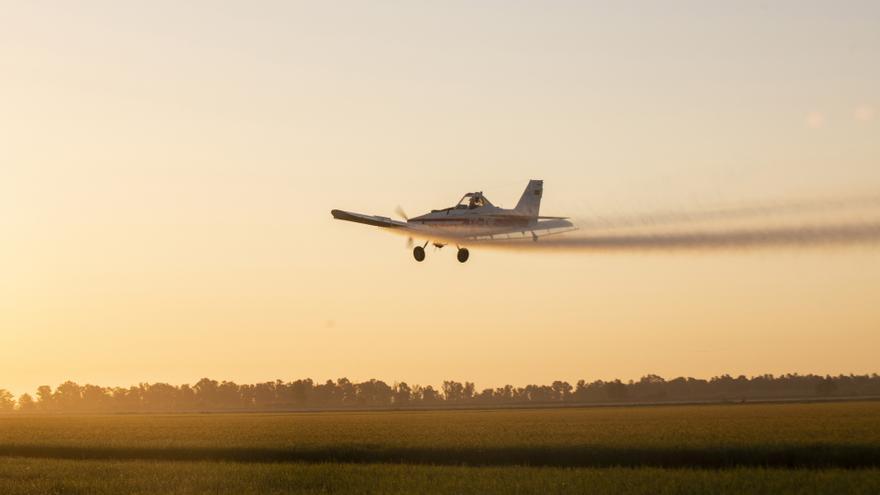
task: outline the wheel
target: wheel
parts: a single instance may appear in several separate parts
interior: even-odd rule
[[[457,258],[459,262],[463,263],[467,261],[469,257],[469,253],[468,249],[464,248],[460,248],[457,254]]]
[[[425,252],[423,247],[421,246],[416,246],[413,250],[413,256],[417,262],[422,262],[425,258]]]

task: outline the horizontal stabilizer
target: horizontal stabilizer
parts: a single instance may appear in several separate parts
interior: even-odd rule
[[[563,229],[573,228],[574,226],[571,222],[566,219],[562,218],[554,218],[550,217],[553,219],[543,220],[539,221],[530,227],[534,230],[540,230]]]

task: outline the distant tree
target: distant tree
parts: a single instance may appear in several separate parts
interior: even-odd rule
[[[328,407],[337,407],[341,404],[342,396],[340,391],[336,385],[332,380],[327,380],[324,384],[318,385],[314,387],[313,394],[314,400],[317,405]]]
[[[385,407],[391,404],[394,393],[394,389],[382,380],[371,380],[374,386],[373,391],[376,404]]]
[[[73,381],[66,381],[57,387],[53,395],[53,401],[60,410],[68,412],[76,411],[80,409],[82,405],[82,387]]]
[[[815,386],[815,393],[820,396],[824,396],[825,397],[834,395],[837,391],[838,387],[834,380],[829,376],[824,379],[818,382]]]
[[[446,402],[461,402],[464,398],[464,387],[461,383],[453,381],[443,381],[442,388],[443,397]]]
[[[558,401],[565,401],[569,400],[573,387],[567,382],[559,381],[554,381],[551,387],[554,393],[554,399]]]
[[[496,402],[509,402],[513,400],[513,392],[514,388],[510,385],[506,385],[495,389],[493,393],[493,397]]]
[[[19,397],[18,402],[19,411],[24,412],[32,412],[36,410],[36,404],[33,398],[29,394],[25,393]]]
[[[101,411],[109,409],[110,401],[112,400],[108,390],[103,387],[87,384],[81,388],[82,407],[84,410],[95,411]]]
[[[127,405],[125,409],[127,411],[140,411],[144,409],[145,394],[146,395],[143,384],[139,384],[138,386],[131,386],[129,387],[125,396]]]
[[[551,402],[557,400],[559,400],[556,392],[551,386],[543,385],[528,385],[526,388],[526,395],[529,402],[544,403]]]
[[[51,387],[46,385],[42,385],[37,388],[37,404],[38,408],[42,411],[49,411],[53,409],[53,395]]]
[[[314,384],[311,379],[300,379],[302,380],[297,380],[288,384],[288,389],[292,403],[300,407],[304,407],[309,405]]]
[[[196,395],[194,389],[188,384],[182,384],[177,391],[177,403],[178,409],[188,411],[196,408]]]
[[[576,384],[573,394],[573,400],[580,402],[586,402],[587,383],[585,379],[580,379]]]
[[[255,402],[255,394],[256,386],[249,384],[243,384],[239,386],[240,399],[242,406],[247,407],[253,407]]]
[[[217,401],[216,406],[223,408],[238,408],[242,406],[239,387],[235,382],[229,381],[222,381],[217,388]]]
[[[393,390],[393,404],[398,407],[408,405],[412,398],[412,390],[407,383],[401,382],[394,385]]]
[[[0,412],[9,412],[13,411],[15,405],[14,396],[8,391],[4,389],[0,389]]]
[[[195,394],[197,403],[202,407],[216,407],[218,400],[218,381],[206,378],[201,378],[193,387]]]
[[[443,397],[446,402],[462,403],[472,400],[475,394],[475,385],[471,382],[466,382],[462,383],[454,381],[444,381],[442,387]]]
[[[164,383],[155,383],[153,384],[142,384],[141,389],[142,401],[142,405],[145,410],[154,411],[173,410],[177,410],[177,401],[178,389],[170,384]]]
[[[355,386],[359,404],[373,406],[385,406],[390,405],[393,391],[387,384],[380,380],[372,379],[366,382],[360,383]]]
[[[665,388],[666,382],[662,377],[652,374],[644,376],[630,387],[633,391],[630,395],[632,398],[648,400],[660,400],[666,396],[666,392]]]
[[[420,397],[422,402],[426,404],[433,404],[437,402],[441,399],[440,395],[432,386],[428,385],[420,389]]]
[[[141,395],[139,387],[131,387],[127,388],[119,387],[115,387],[110,392],[113,406],[113,410],[130,412],[133,411],[137,411],[141,409]]]
[[[342,405],[354,405],[357,400],[357,394],[353,383],[346,378],[338,378],[337,383],[338,393],[340,394]]]
[[[605,390],[605,382],[601,380],[597,380],[589,383],[584,380],[578,380],[574,394],[574,400],[578,402],[590,403],[591,402],[599,402],[608,400]]]
[[[613,401],[621,401],[627,399],[628,393],[627,386],[619,380],[614,381],[605,383],[605,387],[604,387],[607,398]]]
[[[474,383],[465,381],[462,393],[462,400],[469,401],[473,399],[476,393],[476,388]]]
[[[476,401],[482,404],[492,404],[495,400],[494,390],[490,388],[486,388],[476,395],[474,398]]]
[[[253,396],[254,405],[257,407],[268,407],[274,405],[276,402],[275,382],[265,382],[263,383],[259,383],[254,386]]]

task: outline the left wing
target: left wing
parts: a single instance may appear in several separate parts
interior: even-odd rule
[[[348,221],[386,228],[407,228],[407,223],[402,221],[392,220],[391,218],[379,216],[374,216],[335,209],[331,211],[332,216],[336,219]]]

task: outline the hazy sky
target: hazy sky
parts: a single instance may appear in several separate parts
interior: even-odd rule
[[[433,385],[444,379],[474,380],[478,386],[621,377],[805,372],[876,372],[880,333],[880,248],[660,253],[523,253],[473,250],[468,264],[458,264],[453,248],[429,253],[425,263],[415,264],[402,239],[371,228],[331,220],[332,207],[390,216],[399,203],[412,215],[451,204],[469,190],[482,190],[496,204],[512,207],[529,178],[545,179],[544,214],[578,217],[880,191],[880,2],[267,2],[44,2],[0,0],[0,386],[18,393],[66,379],[118,386],[144,381],[193,382],[204,376],[247,382],[305,377],[398,380]]]

